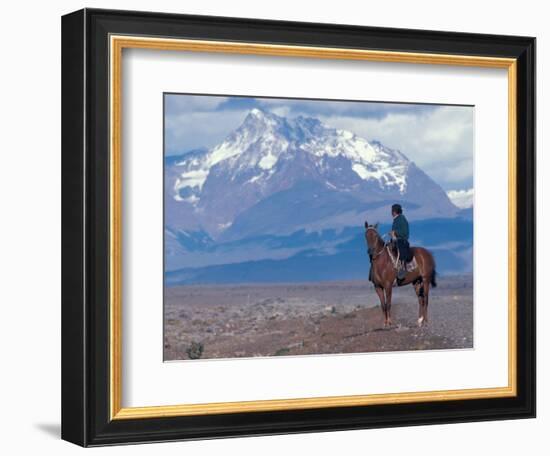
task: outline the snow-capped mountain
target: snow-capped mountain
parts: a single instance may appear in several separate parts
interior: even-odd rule
[[[315,229],[358,225],[367,216],[374,218],[389,213],[389,205],[397,200],[403,203],[409,216],[419,218],[455,216],[457,210],[443,190],[401,152],[387,147],[376,141],[368,141],[349,131],[332,128],[313,118],[298,117],[290,119],[257,109],[252,109],[241,125],[220,144],[208,150],[199,149],[175,158],[165,163],[165,201],[166,225],[173,232],[188,232],[199,231],[207,234],[213,239],[236,239],[259,234],[289,232],[299,229]]]
[[[318,159],[316,164],[318,172],[325,175],[329,170],[323,160],[327,158],[343,157],[349,160],[353,171],[363,180],[376,180],[380,185],[397,187],[402,194],[406,185],[406,172],[409,162],[400,152],[388,150],[378,143],[372,144],[348,131],[329,128],[316,119],[299,117],[289,120],[254,108],[249,114],[242,125],[222,143],[200,157],[185,159],[178,163],[182,171],[177,179],[174,187],[176,199],[198,205],[202,189],[213,167],[219,163],[224,162],[225,171],[230,174],[233,180],[246,177],[244,184],[254,184],[264,187],[276,171],[276,166],[279,160],[292,160],[297,153],[304,152]]]

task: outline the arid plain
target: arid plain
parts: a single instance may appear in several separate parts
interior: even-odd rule
[[[356,281],[276,284],[210,285],[194,285],[165,288],[164,361],[199,359],[374,352],[473,348],[473,308],[472,277],[467,275],[438,277],[438,287],[430,291],[429,324],[419,329],[417,325],[418,302],[412,287],[394,288],[392,309],[393,327],[383,330],[383,320],[378,299],[370,282]]]

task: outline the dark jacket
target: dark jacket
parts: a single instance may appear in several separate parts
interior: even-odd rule
[[[409,225],[407,220],[403,214],[400,214],[394,218],[392,226],[392,231],[396,231],[395,232],[398,239],[403,239],[408,241],[409,237]]]

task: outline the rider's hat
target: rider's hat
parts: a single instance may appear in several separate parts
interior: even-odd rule
[[[392,212],[394,212],[398,214],[401,214],[403,212],[402,209],[401,205],[396,203],[397,204],[393,204],[391,208]]]

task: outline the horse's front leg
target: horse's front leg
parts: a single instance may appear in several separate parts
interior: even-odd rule
[[[391,316],[391,310],[392,290],[392,286],[391,284],[385,288],[386,306],[386,317],[384,325],[386,327],[391,327],[392,323]]]
[[[380,301],[381,307],[384,316],[384,320],[386,323],[387,318],[386,313],[386,304],[384,291],[383,287],[375,286],[375,290],[378,296]],[[384,324],[385,327],[385,323]]]

